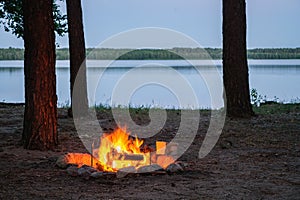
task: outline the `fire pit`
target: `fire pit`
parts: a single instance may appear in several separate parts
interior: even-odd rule
[[[107,175],[111,175],[124,176],[128,174],[139,174],[143,173],[158,174],[174,173],[183,171],[185,164],[181,162],[175,162],[175,161],[172,155],[176,155],[178,144],[174,143],[168,144],[163,141],[156,141],[156,148],[150,147],[142,140],[136,137],[132,137],[124,128],[119,128],[111,133],[106,133],[102,135],[97,145],[93,142],[91,149],[92,154],[82,153],[68,153],[58,158],[56,165],[62,168],[67,168],[67,172],[71,175],[75,176],[79,175],[81,176],[98,178]]]

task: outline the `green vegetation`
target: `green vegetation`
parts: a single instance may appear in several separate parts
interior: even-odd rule
[[[269,104],[263,104],[259,107],[253,107],[253,109],[255,113],[260,115],[269,114],[286,114],[294,112],[299,112],[300,110],[300,103],[292,103],[288,104],[276,103],[273,103]]]
[[[24,30],[23,15],[23,11],[22,7],[23,5],[23,1],[21,0],[0,0],[0,27],[3,26],[3,27],[6,32],[10,32],[15,35],[19,38],[23,38]],[[61,13],[60,8],[61,7],[57,4],[56,0],[53,0],[53,6],[52,8],[54,20],[54,29],[56,33],[60,36],[63,36],[68,31],[67,28],[67,16]]]
[[[248,59],[300,59],[300,48],[283,48],[265,49],[262,48],[258,49],[254,49],[248,50],[247,55],[248,53]]]
[[[255,113],[259,115],[278,114],[286,114],[300,111],[300,103],[292,103],[288,104],[276,103],[272,103],[268,104],[263,104],[259,107],[254,106],[253,109]],[[130,107],[128,111],[132,114],[139,114],[137,113],[148,114],[150,109],[151,108],[144,107],[140,107],[136,108]],[[96,110],[96,111],[107,112],[111,112],[112,107],[102,105],[98,105],[92,108]],[[207,109],[200,109],[201,113],[210,114],[211,110]],[[180,110],[176,109],[167,109],[168,112],[180,112]],[[126,110],[123,108],[119,108],[117,109],[122,109]],[[158,108],[157,108],[155,109],[160,109]]]
[[[0,60],[23,60],[24,58],[24,49],[16,48],[11,48],[11,47],[7,49],[0,49]]]
[[[102,60],[110,60],[114,59],[125,60],[144,60],[148,59],[153,60],[162,60],[189,59],[222,59],[222,49],[218,48],[207,48],[203,49],[199,48],[183,48],[161,49],[140,49],[136,50],[130,49],[114,49],[104,48],[98,49],[88,48],[86,51],[89,59]],[[300,48],[279,48],[275,49],[252,49],[248,50],[248,59],[300,59]],[[23,60],[24,54],[24,49],[10,47],[6,49],[0,49],[0,60]],[[61,48],[56,50],[56,56],[57,60],[69,60],[69,50],[66,48]]]
[[[275,97],[271,100],[267,100],[266,94],[265,97],[258,93],[257,89],[253,88],[250,91],[250,97],[253,110],[256,114],[271,114],[286,113],[295,112],[300,110],[300,100],[299,98],[293,99],[290,100],[290,103],[280,103],[279,98]]]

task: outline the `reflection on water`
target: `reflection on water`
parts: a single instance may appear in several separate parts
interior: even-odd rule
[[[169,61],[169,63],[165,61],[161,64],[160,61],[151,61],[152,65],[146,65],[148,61],[119,61],[113,64],[116,65],[107,69],[103,68],[97,67],[97,62],[93,61],[91,66],[88,65],[88,83],[89,101],[98,104],[110,105],[112,92],[115,86],[124,74],[128,73],[134,66],[145,65],[140,71],[136,71],[134,78],[141,79],[147,75],[163,75],[164,78],[176,83],[177,80],[162,66],[158,66],[158,64],[167,66],[171,63],[172,68],[181,74],[193,89],[198,99],[201,108],[206,108],[210,107],[210,96],[204,80],[202,76],[210,77],[214,72],[213,67],[205,63],[194,67],[188,66],[187,62],[179,61]],[[250,77],[250,87],[256,89],[262,96],[266,95],[268,99],[279,98],[280,101],[287,102],[300,97],[300,60],[296,61],[287,61],[286,66],[283,61],[271,63],[269,61],[261,64],[257,61],[250,63],[249,71]],[[24,102],[24,74],[22,65],[22,61],[0,61],[0,102]],[[174,108],[180,108],[177,96],[167,87],[154,83],[145,85],[132,92],[130,103],[131,106],[150,106]],[[57,86],[58,102],[60,106],[69,104],[70,95],[69,92],[69,73],[68,62],[64,62],[60,61],[57,68]],[[218,71],[222,78],[222,72],[220,62],[216,62]],[[193,105],[181,105],[181,107],[193,107]],[[118,101],[112,104],[117,105]],[[102,75],[100,80],[98,81],[100,75]]]
[[[23,68],[21,67],[15,68],[17,67],[9,68],[1,68],[1,65],[0,67],[0,73],[7,73],[7,71],[10,75],[17,72],[21,70],[22,72],[23,70]]]

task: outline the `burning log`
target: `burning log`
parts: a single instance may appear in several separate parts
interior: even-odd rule
[[[144,155],[142,154],[134,154],[120,153],[115,150],[111,150],[113,151],[110,153],[108,153],[108,159],[111,160],[127,160],[140,161],[144,160]]]
[[[83,165],[90,165],[91,156],[90,154],[78,153],[69,153],[59,157],[56,163],[57,166],[61,168],[67,168],[69,164],[78,165],[76,166],[81,167]]]
[[[156,141],[156,154],[159,155],[177,155],[178,145],[177,143],[171,142],[167,145],[167,143],[165,142],[160,141]]]
[[[156,154],[163,154],[161,155],[165,154],[166,146],[166,142],[158,141],[156,141]]]
[[[163,175],[167,173],[170,174],[178,173],[182,172],[187,165],[182,162],[174,162],[171,156],[161,155],[156,156],[157,160],[157,164],[151,164],[141,163],[141,161],[123,160],[114,160],[115,163],[121,167],[117,170],[113,170],[113,168],[108,168],[108,166],[102,164],[94,157],[94,165],[93,167],[85,165],[78,165],[77,161],[81,163],[85,162],[90,156],[89,154],[75,153],[69,153],[58,158],[57,164],[58,163],[66,162],[62,165],[57,166],[67,168],[66,172],[72,176],[77,176],[82,177],[86,179],[93,178],[111,178],[116,177],[120,178],[124,177],[128,175],[140,174],[147,175]],[[148,153],[146,157],[150,160],[150,153]],[[137,162],[136,165],[132,166],[133,162]],[[154,151],[152,155],[156,155]],[[138,165],[140,167],[134,167]],[[64,166],[69,166],[68,168]]]
[[[175,162],[175,159],[174,161],[173,157],[165,155],[161,155],[157,156],[157,158],[156,163],[165,169],[171,164]]]
[[[132,166],[137,167],[150,164],[150,153],[140,154],[129,154],[115,153],[112,158],[109,159],[112,160],[111,164],[112,168],[118,169]]]
[[[120,160],[129,160],[140,161],[144,160],[144,155],[129,154],[124,154]]]
[[[147,174],[163,174],[167,172],[172,173],[183,170],[181,166],[175,163],[174,155],[177,155],[178,143],[168,143],[161,141],[156,141],[156,149],[143,145],[144,141],[130,136],[124,129],[118,129],[113,132],[114,133],[102,135],[95,149],[95,143],[92,143],[91,148],[91,154],[71,153],[65,155],[58,159],[57,165],[66,169],[71,164],[75,164],[79,168],[77,172],[73,165],[67,172],[72,175],[78,173],[79,176],[92,177],[100,177],[112,172],[114,174],[118,173],[118,176],[126,176],[126,174],[140,173]]]

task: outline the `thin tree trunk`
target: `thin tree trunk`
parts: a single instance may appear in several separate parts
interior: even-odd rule
[[[58,143],[57,130],[57,105],[56,86],[55,63],[55,42],[54,27],[52,9],[52,0],[23,0],[24,26],[24,40],[25,50],[24,63],[25,85],[25,108],[22,139],[23,140],[24,148],[44,150],[51,149]]]
[[[246,5],[245,0],[223,0],[223,76],[224,84],[226,95],[226,99],[227,115],[231,117],[249,117],[253,115],[252,107],[250,103],[249,80],[247,59],[246,44]]]
[[[86,58],[85,49],[85,43],[83,27],[81,1],[79,0],[66,0],[67,9],[68,25],[69,39],[70,61],[70,71],[71,101],[71,105],[72,111],[77,111],[76,115],[85,115],[88,109],[87,88],[86,71],[86,67],[85,56]],[[72,115],[72,113],[69,112],[69,115]]]

